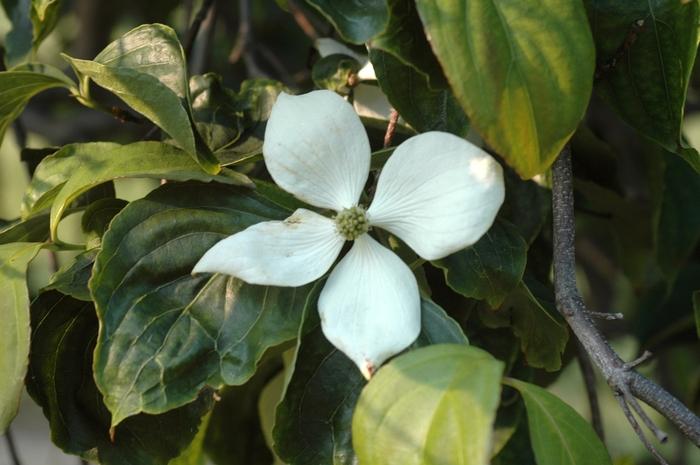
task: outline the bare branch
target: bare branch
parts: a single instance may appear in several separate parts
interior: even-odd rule
[[[205,0],[197,13],[187,33],[183,46],[184,52],[186,57],[189,58],[196,38],[199,32],[201,26],[213,5],[215,0]]]
[[[602,373],[606,381],[616,395],[628,420],[648,449],[661,463],[665,463],[644,436],[629,408],[630,404],[647,425],[653,424],[639,406],[632,402],[633,396],[643,401],[660,413],[681,430],[696,446],[700,447],[700,419],[682,403],[660,386],[633,370],[640,362],[625,363],[611,347],[596,327],[588,313],[577,286],[575,271],[575,226],[571,161],[570,149],[567,144],[552,167],[552,194],[554,250],[553,252],[555,293],[557,308],[563,316],[593,362]],[[663,440],[664,436],[655,425],[649,427],[657,437]]]
[[[383,147],[386,148],[390,146],[394,135],[399,116],[398,112],[393,108],[390,113],[389,120],[385,134],[383,142]]]

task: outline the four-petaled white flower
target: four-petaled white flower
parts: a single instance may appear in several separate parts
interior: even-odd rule
[[[367,379],[388,358],[409,346],[419,334],[421,317],[419,289],[413,273],[399,257],[367,234],[371,226],[381,228],[400,238],[423,259],[436,260],[473,244],[489,229],[504,198],[503,170],[492,157],[467,141],[448,133],[430,132],[411,137],[397,148],[382,169],[371,206],[365,211],[358,203],[369,174],[371,153],[368,138],[360,120],[346,101],[332,92],[321,90],[298,96],[281,94],[274,105],[267,126],[263,148],[264,159],[269,173],[279,186],[310,205],[338,212],[332,219],[306,209],[297,209],[287,220],[258,223],[215,244],[198,262],[193,272],[221,272],[253,284],[283,286],[300,286],[316,280],[326,273],[339,255],[346,240],[354,240],[352,247],[331,272],[318,300],[323,333],[331,343],[353,360]]]

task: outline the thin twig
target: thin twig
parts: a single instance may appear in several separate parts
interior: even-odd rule
[[[189,58],[196,38],[199,32],[200,28],[215,0],[204,0],[202,5],[198,11],[187,33],[183,47],[185,56]]]
[[[9,426],[5,434],[5,438],[8,449],[10,456],[13,465],[22,465],[15,443],[10,427]]]
[[[577,342],[577,355],[581,372],[588,397],[592,425],[601,441],[605,442],[605,437],[604,430],[596,386],[596,378],[593,366],[590,359],[581,344]]]
[[[383,143],[383,147],[386,148],[390,146],[395,132],[396,126],[399,116],[398,112],[393,108],[390,113],[389,121],[387,127],[384,138]]]
[[[661,463],[665,463],[643,434],[629,407],[631,405],[646,424],[652,423],[641,409],[637,409],[634,404],[634,398],[641,400],[656,410],[671,422],[698,447],[700,447],[700,418],[692,412],[681,402],[660,386],[635,371],[636,363],[626,364],[611,347],[596,327],[589,315],[576,283],[574,198],[570,148],[567,144],[552,167],[552,193],[554,249],[553,253],[555,294],[557,307],[593,362],[602,373],[606,381],[616,395],[629,422],[646,447]],[[654,425],[651,429],[660,440],[666,436]]]
[[[318,34],[315,28],[302,9],[297,5],[295,0],[288,0],[287,4],[290,12],[292,15],[295,21],[302,31],[311,39],[315,41],[318,37]]]

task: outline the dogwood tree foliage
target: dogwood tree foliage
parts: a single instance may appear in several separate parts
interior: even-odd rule
[[[177,25],[165,11],[159,23],[127,24],[93,56],[39,52],[40,45],[75,8],[68,0],[1,1],[12,26],[3,41],[5,71],[0,72],[0,136],[23,135],[23,111],[46,94],[84,115],[112,115],[115,129],[102,136],[20,147],[31,178],[21,203],[21,217],[2,220],[0,248],[0,432],[11,426],[25,388],[50,424],[52,441],[66,453],[106,465],[246,464],[475,465],[612,465],[593,401],[594,426],[547,388],[577,356],[586,367],[589,353],[609,379],[605,359],[573,324],[565,299],[553,289],[552,263],[574,257],[573,247],[557,258],[560,231],[552,228],[552,164],[572,152],[580,282],[593,313],[583,318],[593,328],[597,314],[624,314],[625,320],[604,325],[611,336],[630,333],[640,349],[654,349],[668,389],[692,408],[698,401],[697,337],[700,332],[700,155],[683,133],[684,111],[698,104],[692,72],[697,51],[700,4],[696,0],[612,1],[572,0],[308,0],[187,2],[191,19]],[[651,404],[682,430],[672,440],[700,443],[700,422],[692,412]],[[28,291],[26,273],[37,254],[60,256],[62,265],[39,289]],[[161,183],[145,196],[127,202],[113,187],[122,178],[152,178]],[[81,240],[65,238],[62,221],[80,214]],[[619,399],[630,394],[607,379]]]

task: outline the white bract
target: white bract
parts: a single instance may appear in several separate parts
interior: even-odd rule
[[[299,209],[285,220],[258,223],[215,244],[198,262],[193,272],[219,272],[234,276],[252,284],[283,286],[300,286],[320,278],[330,269],[347,240],[354,240],[352,247],[332,271],[319,297],[318,305],[324,334],[335,346],[353,360],[367,378],[388,358],[409,346],[419,334],[421,317],[419,289],[413,273],[399,257],[368,234],[370,227],[381,228],[400,238],[425,260],[436,260],[473,244],[489,229],[504,198],[503,170],[492,157],[467,141],[448,133],[430,132],[409,138],[396,149],[381,171],[373,201],[367,211],[358,203],[369,174],[371,153],[368,139],[360,120],[348,103],[335,93],[322,90],[299,96],[281,94],[274,105],[266,129],[263,152],[268,171],[279,186],[310,205],[336,211],[332,219],[306,209]]]

